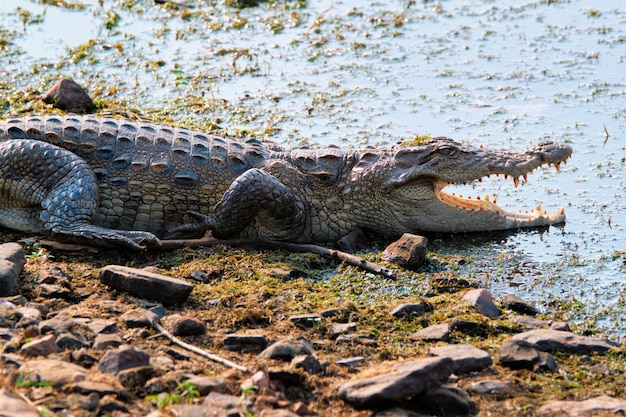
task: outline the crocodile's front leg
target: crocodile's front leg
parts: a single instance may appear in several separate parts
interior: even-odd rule
[[[250,237],[261,237],[278,240],[297,240],[302,235],[306,218],[304,204],[292,193],[290,189],[269,173],[255,168],[245,172],[234,181],[214,209],[214,214],[203,218],[202,224],[187,224],[169,231],[165,238],[171,238],[195,232],[211,230],[214,237],[222,240],[239,236],[248,228],[253,225],[249,233]],[[200,219],[204,216],[195,214]]]
[[[93,222],[98,205],[98,191],[95,175],[85,161],[71,152],[48,143],[25,139],[23,140],[11,140],[0,143],[0,225],[27,232],[49,233],[58,240],[73,241],[102,246],[123,246],[137,250],[142,249],[142,245],[158,245],[158,239],[151,233],[139,231],[121,231],[95,226]]]

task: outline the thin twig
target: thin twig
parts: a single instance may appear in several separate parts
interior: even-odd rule
[[[322,16],[334,8],[334,1],[333,4],[326,9],[321,12],[316,18],[306,31],[304,36],[308,36],[309,32],[315,27],[319,26]]]
[[[606,124],[603,124],[604,129],[606,136],[603,146],[605,146],[608,141],[608,140],[610,136],[610,135],[606,126]]]
[[[350,265],[358,267],[366,271],[392,279],[397,279],[393,272],[379,264],[365,260],[357,256],[341,251],[327,248],[312,244],[301,244],[259,239],[250,239],[222,240],[211,238],[196,239],[166,240],[161,241],[163,250],[172,250],[184,247],[216,246],[216,245],[239,246],[249,246],[258,247],[275,250],[283,250],[291,252],[308,253],[313,253],[338,261],[346,262]]]
[[[154,329],[158,331],[174,343],[186,349],[211,360],[243,372],[248,372],[248,369],[231,361],[194,346],[183,341],[170,333],[159,324],[155,316],[147,312],[146,317],[150,322]]]

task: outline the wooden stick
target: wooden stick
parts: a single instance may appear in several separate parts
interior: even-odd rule
[[[192,345],[185,342],[170,333],[158,323],[158,320],[154,314],[148,311],[145,315],[150,322],[154,329],[158,331],[163,335],[176,344],[186,349],[211,360],[243,372],[248,372],[248,369],[233,362]]]
[[[237,246],[249,246],[258,247],[275,250],[283,250],[291,252],[306,253],[308,252],[320,255],[338,261],[346,262],[350,265],[358,267],[368,272],[374,273],[392,279],[397,279],[394,273],[381,265],[365,260],[359,257],[342,251],[326,248],[318,245],[310,244],[301,244],[259,239],[248,239],[222,240],[211,238],[202,238],[200,239],[161,240],[162,250],[172,250],[184,247],[196,248],[202,246],[214,246],[218,245]]]

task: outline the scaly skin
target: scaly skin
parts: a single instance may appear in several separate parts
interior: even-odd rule
[[[198,235],[209,229],[217,238],[256,237],[298,242],[334,242],[357,228],[367,229],[387,238],[407,232],[474,232],[544,226],[565,222],[564,210],[550,214],[537,210],[524,214],[508,212],[487,201],[462,199],[440,191],[447,184],[469,182],[497,173],[513,177],[515,182],[543,164],[558,166],[571,155],[572,148],[548,141],[518,152],[483,149],[462,145],[448,138],[435,138],[423,146],[407,148],[344,150],[336,148],[285,151],[271,149],[256,141],[240,142],[198,132],[149,123],[88,116],[62,116],[50,115],[8,119],[0,124],[0,225],[17,230],[53,235],[57,239],[109,246],[121,245],[135,249],[158,244],[158,238]]]

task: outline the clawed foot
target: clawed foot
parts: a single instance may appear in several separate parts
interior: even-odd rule
[[[215,222],[212,216],[208,216],[195,212],[190,211],[186,213],[191,216],[197,223],[189,223],[178,226],[166,231],[165,235],[163,239],[167,240],[191,238],[202,238]]]

